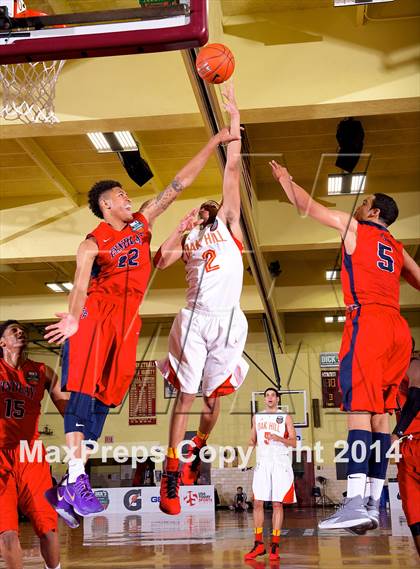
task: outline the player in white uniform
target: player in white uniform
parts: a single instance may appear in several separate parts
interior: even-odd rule
[[[295,503],[294,477],[290,453],[291,447],[296,447],[296,434],[291,417],[278,411],[279,399],[279,394],[274,388],[268,387],[264,393],[264,400],[265,408],[263,412],[254,414],[249,445],[257,448],[257,460],[253,480],[255,540],[253,549],[245,555],[245,560],[251,560],[266,553],[263,538],[264,511],[263,506],[264,501],[271,501],[273,506],[272,525],[272,539],[269,557],[271,561],[279,559],[279,548],[280,534],[283,521],[283,503]]]
[[[170,333],[168,358],[156,363],[163,375],[178,391],[170,422],[168,451],[161,486],[160,509],[166,513],[174,515],[180,513],[180,503],[178,495],[181,474],[183,484],[193,484],[199,476],[199,454],[217,420],[220,409],[219,396],[232,393],[242,384],[249,366],[242,357],[247,334],[247,321],[240,307],[243,276],[242,247],[242,232],[240,226],[240,119],[231,85],[225,97],[225,107],[230,115],[230,133],[239,139],[228,144],[226,164],[223,183],[223,202],[221,206],[211,200],[204,203],[185,217],[175,231],[161,247],[155,258],[155,265],[162,270],[180,258],[184,259],[188,284],[187,305],[176,317]],[[199,389],[202,381],[203,408],[197,433],[188,449],[189,463],[185,463],[181,473],[177,448],[185,434],[189,411]],[[190,231],[185,238],[185,230]]]

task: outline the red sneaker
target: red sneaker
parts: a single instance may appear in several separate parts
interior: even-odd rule
[[[259,556],[262,555],[266,554],[264,543],[256,541],[255,541],[253,549],[249,552],[250,553],[245,554],[244,559],[245,561],[254,559]]]
[[[269,560],[271,561],[274,561],[279,560],[279,544],[273,543],[272,542],[269,556]]]
[[[199,454],[201,449],[197,446],[193,447],[192,445],[189,445],[186,456],[188,458],[195,457],[191,462],[184,462],[182,467],[181,474],[181,485],[194,485],[197,481],[200,471],[201,460]]]
[[[181,509],[180,500],[178,495],[180,482],[180,472],[172,472],[164,472],[162,476],[160,490],[160,501],[159,506],[161,511],[170,515],[176,515],[180,513]]]

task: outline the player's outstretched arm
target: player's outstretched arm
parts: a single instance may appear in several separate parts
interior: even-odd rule
[[[202,150],[183,167],[177,174],[169,186],[154,198],[150,200],[140,208],[140,212],[144,215],[150,224],[153,224],[154,220],[169,207],[169,206],[179,195],[183,190],[192,184],[204,167],[217,146],[222,143],[229,143],[236,138],[225,128],[212,137]]]
[[[74,281],[73,288],[69,296],[69,311],[66,313],[55,313],[61,319],[56,323],[46,327],[47,332],[44,337],[51,343],[62,344],[68,338],[77,332],[81,313],[86,299],[93,263],[98,253],[98,245],[91,239],[87,239],[80,244],[77,254],[76,263],[76,271]]]
[[[257,436],[256,427],[255,414],[252,420],[252,425],[251,432],[248,444],[248,447],[255,447],[257,443]]]
[[[62,416],[64,416],[65,409],[70,396],[70,392],[62,392],[59,379],[55,372],[48,366],[45,366],[45,371],[47,379],[46,389],[47,389],[52,400],[55,406]]]
[[[349,232],[357,233],[357,222],[348,213],[335,210],[331,210],[315,201],[305,190],[295,183],[286,168],[280,165],[273,160],[269,163],[271,167],[274,179],[281,185],[290,201],[302,215],[307,215],[324,225],[335,229],[339,231],[343,240]]]
[[[403,257],[404,261],[403,264],[403,268],[401,274],[406,281],[412,286],[418,290],[420,290],[420,267],[412,257],[403,249]]]
[[[228,224],[230,229],[236,238],[242,241],[243,237],[240,225],[240,212],[241,208],[240,191],[241,151],[241,138],[240,115],[235,98],[233,84],[231,82],[222,94],[224,99],[224,106],[230,117],[230,132],[235,135],[237,139],[229,143],[227,149],[227,160],[224,173],[223,184],[223,200],[218,215],[224,222]]]
[[[197,216],[199,209],[195,208],[184,217],[178,225],[174,232],[170,236],[160,247],[155,255],[153,260],[155,267],[162,270],[168,267],[181,258],[183,253],[183,242],[185,233],[191,231],[196,226],[200,224],[201,220],[197,218]]]

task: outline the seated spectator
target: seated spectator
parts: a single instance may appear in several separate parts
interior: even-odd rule
[[[242,512],[247,510],[249,506],[248,507],[247,500],[247,496],[242,487],[238,485],[237,489],[237,492],[235,496],[232,504],[229,508],[236,511],[237,512]]]

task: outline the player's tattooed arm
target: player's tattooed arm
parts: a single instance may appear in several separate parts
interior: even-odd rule
[[[77,253],[76,262],[76,271],[74,279],[73,288],[69,296],[69,305],[68,312],[55,313],[60,320],[58,322],[46,327],[47,332],[44,337],[51,343],[62,344],[68,338],[75,334],[78,329],[80,316],[86,299],[92,270],[93,264],[98,253],[98,247],[96,243],[93,239],[86,239],[80,245]]]
[[[236,139],[236,135],[232,135],[228,129],[222,129],[220,132],[213,136],[197,155],[192,158],[177,174],[174,179],[164,191],[154,198],[145,203],[140,209],[150,224],[161,214],[166,210],[169,206],[180,194],[183,190],[191,185],[205,166],[216,147],[221,143],[228,143]]]
[[[420,290],[420,267],[412,257],[403,249],[403,266],[402,270],[401,275],[409,284],[418,290]]]
[[[45,366],[45,371],[47,379],[46,387],[53,402],[55,406],[61,415],[64,416],[65,409],[70,396],[70,392],[63,392],[61,389],[60,381],[57,375],[49,366]]]
[[[197,216],[199,208],[195,208],[186,215],[180,222],[174,231],[164,243],[160,247],[155,255],[153,260],[155,267],[162,270],[168,267],[181,258],[183,253],[183,247],[186,235],[186,232],[188,232],[202,222]]]

